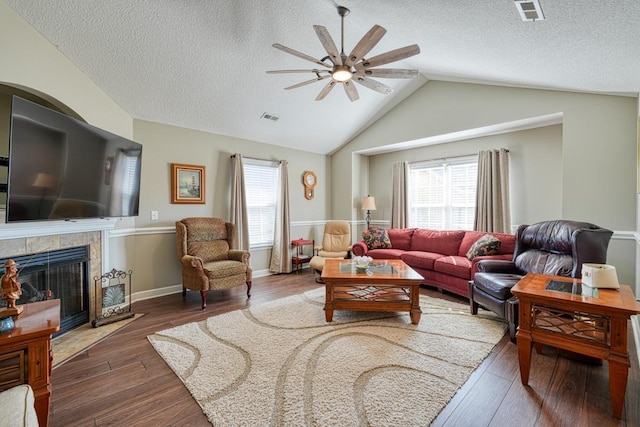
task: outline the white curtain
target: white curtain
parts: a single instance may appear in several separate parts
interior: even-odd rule
[[[407,179],[409,172],[409,166],[408,162],[396,162],[392,164],[392,197],[391,220],[391,228],[406,228],[408,220],[407,219],[407,203],[408,199],[407,194]]]
[[[273,273],[288,273],[292,271],[291,250],[289,205],[288,172],[287,161],[280,161],[278,179],[278,195],[276,203],[276,218],[274,234],[274,240],[269,270]]]
[[[480,151],[478,155],[478,172],[475,221],[474,229],[478,231],[511,233],[509,189],[509,159],[508,150],[504,149]]]
[[[237,239],[238,248],[234,249],[249,250],[249,236],[248,221],[246,203],[246,195],[244,181],[243,159],[241,154],[236,153],[232,158],[231,190],[230,217],[230,221],[236,225]]]

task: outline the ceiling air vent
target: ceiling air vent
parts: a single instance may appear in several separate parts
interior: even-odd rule
[[[262,114],[261,118],[267,119],[272,121],[276,121],[279,120],[279,117],[275,115],[271,114],[265,112],[265,113]]]
[[[540,5],[539,0],[515,0],[515,4],[518,11],[523,21],[536,21],[545,19]]]

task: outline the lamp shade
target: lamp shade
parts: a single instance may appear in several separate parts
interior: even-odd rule
[[[361,210],[376,210],[375,199],[373,196],[365,196],[363,199],[362,206]]]

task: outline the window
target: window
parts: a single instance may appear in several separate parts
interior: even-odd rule
[[[408,186],[409,227],[446,230],[460,229],[465,230],[473,230],[474,222],[477,180],[477,156],[449,160],[425,162],[417,162],[410,164],[410,170]]]
[[[250,247],[269,246],[273,244],[276,210],[276,203],[278,191],[278,182],[279,174],[278,163],[274,162],[244,158],[244,175],[249,231]]]

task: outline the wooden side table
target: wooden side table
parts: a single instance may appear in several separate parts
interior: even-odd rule
[[[291,245],[295,247],[295,253],[292,257],[292,263],[296,268],[296,275],[302,267],[304,263],[308,263],[311,259],[313,255],[313,251],[315,246],[315,240],[309,240],[300,238],[302,239],[292,240]],[[304,246],[311,246],[311,254],[304,254]]]
[[[37,302],[23,305],[24,311],[15,321],[15,328],[0,335],[0,370],[3,374],[0,378],[0,391],[7,389],[20,384],[28,384],[32,387],[35,398],[35,408],[40,426],[44,427],[48,425],[51,384],[50,380],[52,365],[51,335],[60,329],[60,299]]]
[[[528,385],[532,348],[533,344],[546,344],[557,348],[608,361],[609,369],[609,386],[612,414],[615,418],[621,418],[623,409],[630,363],[627,347],[627,323],[631,316],[640,312],[640,307],[628,285],[620,285],[620,289],[599,289],[597,297],[583,296],[580,291],[580,280],[559,276],[552,276],[537,274],[528,274],[510,290],[519,299],[519,328],[516,336],[517,340],[521,380],[523,385]]]

